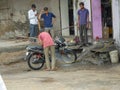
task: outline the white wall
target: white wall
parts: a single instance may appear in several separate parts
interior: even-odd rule
[[[60,0],[61,14],[61,19],[62,29],[68,27],[69,27],[69,21],[68,8],[68,0]],[[62,32],[63,37],[64,36],[69,36],[69,28],[64,30]]]
[[[120,8],[120,1],[118,0],[112,0],[112,7],[113,21],[113,37],[116,41],[116,42],[120,47],[120,10],[119,12]]]

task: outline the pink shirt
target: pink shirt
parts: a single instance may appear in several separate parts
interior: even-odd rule
[[[54,44],[54,42],[52,38],[49,33],[45,32],[41,32],[43,33],[40,33],[38,37],[42,42],[43,47],[45,48],[49,46],[53,46]]]

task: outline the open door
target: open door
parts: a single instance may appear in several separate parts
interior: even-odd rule
[[[108,35],[106,35],[108,39],[109,38],[113,38],[113,30],[112,21],[113,23],[112,19],[113,21],[112,16],[112,2],[113,1],[109,0],[104,1],[106,0],[101,0],[101,5],[102,19],[102,24],[104,28],[106,26],[108,29]],[[104,34],[104,33],[105,32],[103,28],[103,39],[105,37]]]

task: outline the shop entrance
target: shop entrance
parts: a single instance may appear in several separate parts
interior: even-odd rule
[[[113,38],[113,32],[112,19],[112,0],[101,0],[101,5],[102,15],[102,19],[103,33],[103,38]]]

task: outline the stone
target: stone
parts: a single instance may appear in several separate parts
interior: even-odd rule
[[[14,38],[15,37],[15,33],[11,31],[9,33],[9,38]]]

